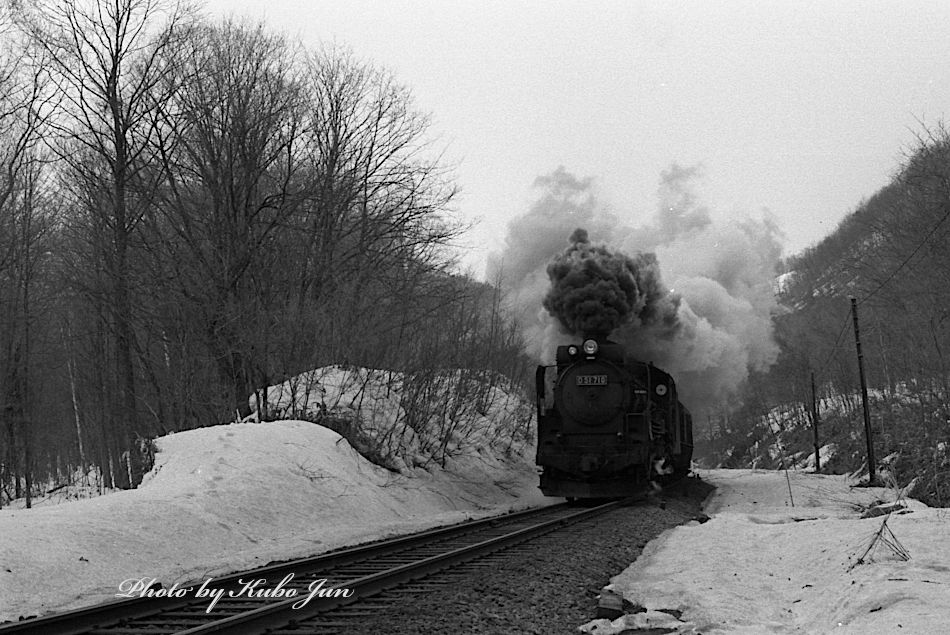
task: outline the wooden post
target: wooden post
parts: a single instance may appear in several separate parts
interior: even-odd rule
[[[857,354],[860,382],[862,394],[863,416],[864,420],[868,462],[869,478],[868,485],[877,485],[876,469],[869,410],[867,386],[863,362],[863,356],[860,341],[856,298],[850,297]]]
[[[813,438],[815,458],[815,473],[820,473],[821,469],[820,461],[819,442],[819,435],[818,431],[819,425],[819,417],[817,407],[816,389],[815,382],[814,372],[811,372],[811,390],[812,396],[811,409],[811,413],[813,432]]]

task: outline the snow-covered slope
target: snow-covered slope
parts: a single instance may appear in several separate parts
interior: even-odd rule
[[[284,421],[222,425],[168,435],[157,440],[156,464],[139,489],[35,509],[0,511],[0,621],[113,599],[120,583],[127,579],[158,578],[166,587],[280,559],[304,556],[363,541],[548,502],[538,491],[531,448],[506,457],[479,447],[448,460],[445,467],[407,468],[398,474],[369,463],[336,433],[312,422]]]
[[[302,419],[321,422],[344,435],[362,453],[378,463],[402,472],[434,462],[442,462],[445,457],[470,454],[473,450],[504,454],[534,446],[534,407],[508,380],[496,373],[466,370],[428,370],[410,374],[392,371],[356,367],[328,366],[303,373],[266,389],[266,409],[260,406],[257,395],[251,396],[250,405],[254,411],[266,410],[270,419]]]
[[[946,509],[932,509],[912,500],[901,513],[862,519],[859,512],[876,500],[894,500],[893,490],[851,488],[845,477],[779,471],[703,470],[702,477],[719,488],[705,507],[712,520],[675,528],[648,545],[640,559],[612,581],[611,589],[649,610],[613,621],[597,620],[582,627],[587,632],[602,635],[620,633],[626,628],[667,628],[676,633],[742,633],[746,634],[781,633],[905,633],[924,634],[945,632],[950,619],[950,518]],[[897,555],[902,547],[911,556],[908,561]],[[882,538],[874,541],[887,518]]]

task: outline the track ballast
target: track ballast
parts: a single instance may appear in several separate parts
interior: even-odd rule
[[[309,558],[269,566],[214,579],[204,590],[221,593],[196,598],[202,583],[178,585],[177,589],[192,589],[176,597],[140,597],[0,626],[0,635],[26,634],[155,635],[172,634],[282,632],[333,632],[345,614],[353,618],[425,590],[426,586],[412,583],[433,574],[457,567],[565,526],[603,513],[618,506],[616,501],[588,509],[559,505],[479,520]]]

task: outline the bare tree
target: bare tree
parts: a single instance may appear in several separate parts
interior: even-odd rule
[[[280,37],[267,34],[262,27],[228,22],[196,28],[188,45],[183,80],[160,106],[161,148],[163,163],[163,186],[159,197],[162,215],[153,227],[171,249],[166,255],[175,262],[178,291],[198,314],[231,409],[247,414],[247,396],[264,377],[272,329],[274,281],[282,276],[278,264],[282,256],[279,235],[300,198],[302,95],[295,74],[293,51]]]
[[[115,368],[120,398],[113,419],[120,446],[129,447],[132,430],[139,424],[134,359],[133,293],[130,269],[132,235],[147,209],[143,198],[134,195],[148,158],[154,133],[152,110],[161,99],[155,94],[174,71],[168,52],[176,47],[182,32],[186,30],[189,13],[185,4],[156,0],[116,0],[104,3],[91,0],[52,0],[31,6],[17,2],[12,3],[16,21],[46,59],[56,81],[62,105],[54,122],[56,137],[51,145],[70,168],[73,176],[86,178],[88,187],[104,189],[99,205],[91,211],[97,214],[100,227],[105,230],[103,254],[116,355]]]
[[[448,263],[444,249],[465,229],[446,214],[456,191],[427,138],[429,119],[413,107],[410,92],[389,74],[340,50],[330,49],[311,55],[307,61],[307,86],[310,98],[310,153],[307,158],[314,179],[312,197],[295,218],[307,258],[299,270],[297,307],[326,305],[325,299],[334,298],[333,313],[324,317],[332,330],[325,339],[353,343],[346,355],[355,361],[366,360],[366,354],[376,346],[371,335],[387,328],[374,320],[387,312],[379,307],[401,305],[417,291],[423,291],[422,277],[444,270]]]
[[[6,456],[0,456],[0,463],[7,463],[7,475],[13,480],[15,496],[22,494],[21,476],[29,506],[32,486],[33,420],[31,407],[34,401],[31,382],[33,362],[32,344],[35,338],[32,325],[36,310],[32,303],[37,282],[38,260],[46,252],[50,221],[37,204],[42,172],[42,155],[40,146],[49,104],[48,77],[42,64],[32,64],[15,33],[4,32],[0,41],[0,429],[5,437]],[[0,472],[0,491],[4,479]]]

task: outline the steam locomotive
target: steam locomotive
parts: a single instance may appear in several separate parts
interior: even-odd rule
[[[538,431],[537,464],[541,467],[540,488],[545,495],[571,499],[622,497],[642,492],[648,481],[670,482],[688,474],[693,450],[692,420],[689,411],[678,401],[675,383],[670,375],[651,364],[628,358],[620,344],[601,338],[589,338],[581,344],[558,346],[555,366],[538,366],[536,376]]]

